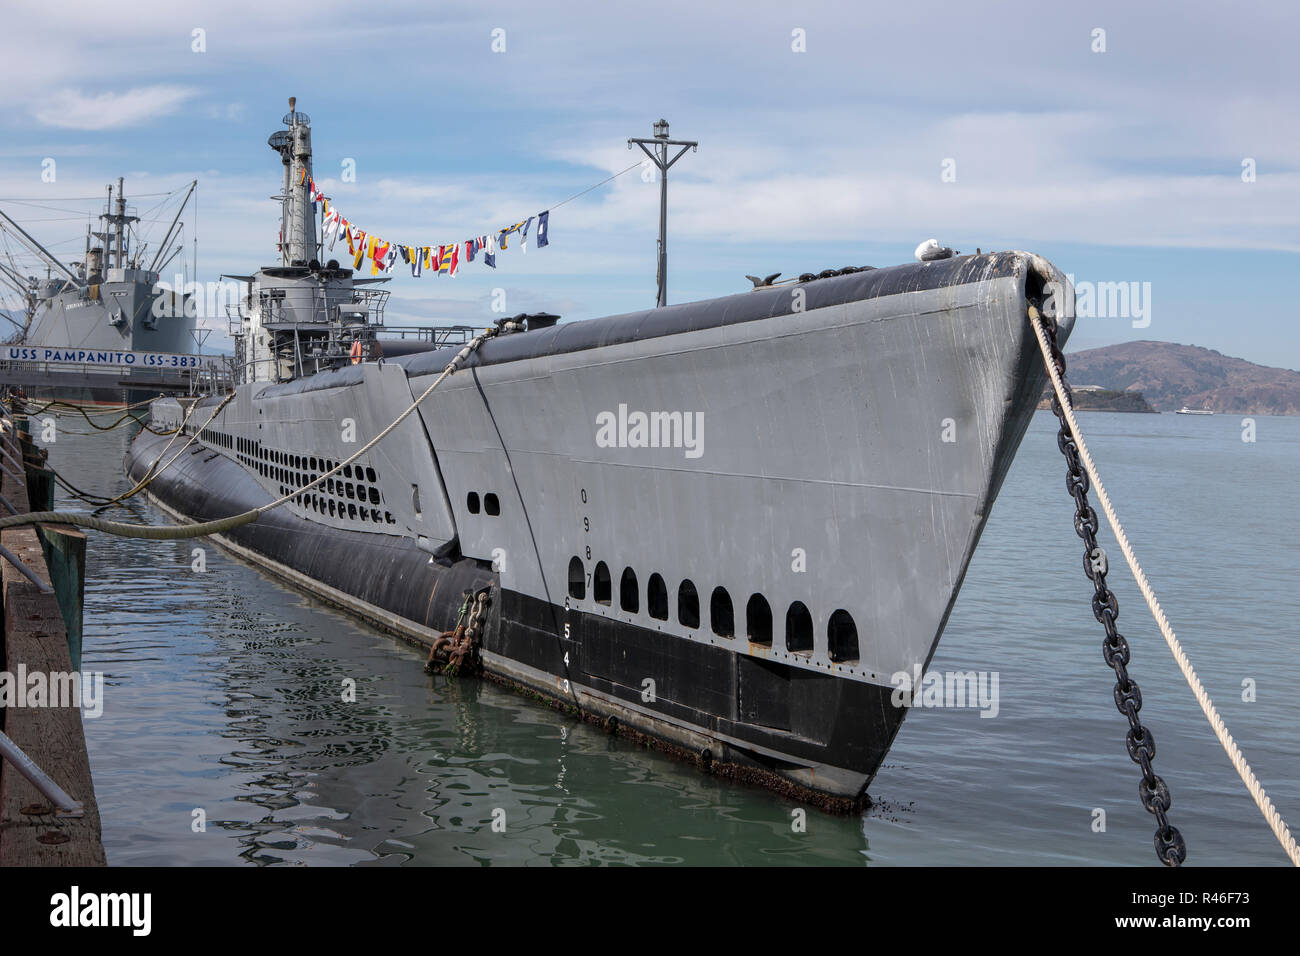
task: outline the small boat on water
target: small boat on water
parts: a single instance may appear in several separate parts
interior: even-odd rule
[[[1183,415],[1188,415],[1209,416],[1215,413],[1209,409],[1191,409],[1185,405],[1177,411],[1176,414]]]

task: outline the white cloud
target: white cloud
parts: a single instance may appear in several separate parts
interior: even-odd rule
[[[171,0],[139,0],[130,19],[93,6],[71,21],[43,0],[12,0],[0,46],[13,88],[1,109],[0,196],[95,195],[125,171],[130,196],[200,178],[199,260],[202,276],[249,271],[277,256],[279,161],[262,145],[293,92],[315,121],[316,177],[346,216],[387,238],[407,242],[447,242],[539,211],[641,158],[625,141],[664,115],[675,135],[702,144],[673,168],[669,217],[672,301],[745,287],[743,273],[906,260],[917,242],[932,235],[959,249],[1028,248],[1065,257],[1095,245],[1119,265],[1146,248],[1299,251],[1294,211],[1300,200],[1300,119],[1287,100],[1300,78],[1294,15],[1286,5],[1245,0],[1228,19],[1213,0],[1184,0],[1174,21],[1135,14],[1130,0],[1095,0],[1088,15],[1014,0],[992,15],[979,4],[949,5],[940,30],[926,5],[853,10],[835,0],[755,7],[745,17],[693,0],[666,0],[661,18],[567,0],[506,0],[453,13],[403,0],[363,24],[341,0],[318,0],[308,21],[290,9],[237,0],[179,12]],[[506,259],[499,274],[476,269],[453,283],[397,277],[391,284],[393,321],[477,313],[492,286],[513,281],[550,303],[581,288],[582,303],[557,311],[599,314],[652,302],[659,189],[633,172],[554,211],[552,248]],[[288,41],[346,69],[327,73],[319,90],[304,90],[301,63],[278,56]],[[106,97],[95,50],[126,50]],[[1092,54],[1089,31],[1099,22],[1108,28],[1110,53]],[[490,53],[489,30],[508,27],[509,54]],[[85,222],[68,222],[65,251],[83,243]],[[58,184],[39,180],[44,156],[58,157]],[[808,53],[791,52],[790,30],[807,28]],[[356,159],[357,181],[339,183],[340,158]],[[207,53],[190,51],[195,26],[207,29]],[[957,182],[940,181],[940,161],[955,158]],[[1258,182],[1239,177],[1246,156],[1258,161]],[[387,76],[382,96],[355,76]],[[62,226],[51,220],[39,232],[57,243]],[[70,137],[57,126],[106,131]]]
[[[44,125],[83,130],[104,130],[136,125],[173,113],[184,102],[196,93],[193,89],[178,85],[161,84],[134,88],[122,93],[107,92],[88,95],[77,89],[66,88],[52,92],[32,112],[34,117]]]
[[[205,111],[208,117],[218,121],[237,122],[244,118],[246,110],[245,104],[241,102],[233,102],[224,104],[213,104],[208,106]]]

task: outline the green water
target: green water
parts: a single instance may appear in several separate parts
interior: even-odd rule
[[[927,710],[910,715],[871,790],[877,804],[859,818],[830,817],[757,789],[729,784],[483,682],[426,677],[420,653],[292,591],[210,545],[90,538],[84,667],[106,672],[106,709],[87,729],[109,863],[230,865],[905,864],[1154,864],[1151,819],[1137,802],[1138,773],[1123,750],[1126,725],[1111,703],[1112,674],[1104,667],[1050,416],[1038,412],[1008,478],[932,666],[940,670],[988,670],[1000,674],[1000,713],[985,720],[974,710]],[[1284,816],[1300,820],[1298,611],[1300,517],[1292,502],[1300,460],[1300,419],[1258,418],[1256,443],[1242,443],[1240,419],[1098,414],[1083,417],[1088,437],[1143,563],[1201,676]],[[1189,840],[1189,863],[1283,864],[1285,860],[1205,724],[1130,581],[1111,573],[1157,748],[1156,767],[1174,791],[1171,818]],[[102,493],[128,487],[120,471],[125,434],[81,435],[67,418],[50,460],[79,484]],[[161,515],[143,502],[125,510],[134,519],[163,523]],[[193,572],[194,547],[205,547],[206,573]],[[1241,700],[1246,680],[1256,683],[1255,701]],[[345,681],[355,681],[356,702],[344,702]]]

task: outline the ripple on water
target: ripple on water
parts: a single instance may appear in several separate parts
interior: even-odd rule
[[[1050,414],[1038,413],[1006,481],[933,664],[938,670],[989,670],[1000,674],[1000,716],[982,720],[975,711],[921,710],[909,716],[871,790],[877,803],[859,819],[807,813],[806,832],[795,832],[797,805],[762,791],[728,784],[487,684],[425,677],[414,650],[309,601],[208,544],[89,538],[85,666],[108,674],[104,715],[85,724],[111,864],[288,865],[585,865],[956,863],[1151,864],[1151,822],[1136,800],[1136,770],[1128,760],[1084,580]],[[1255,446],[1244,445],[1231,419],[1092,414],[1083,419],[1093,450],[1145,566],[1213,695],[1283,813],[1300,819],[1300,788],[1294,756],[1299,661],[1292,639],[1298,606],[1300,512],[1289,506],[1300,461],[1300,420],[1259,418]],[[1112,573],[1149,720],[1159,740],[1158,769],[1174,789],[1173,819],[1188,836],[1193,862],[1264,864],[1285,862],[1201,718],[1127,579]],[[76,483],[100,494],[128,488],[117,468],[126,444],[122,432],[59,438],[50,460]],[[135,500],[116,517],[165,524],[156,509]],[[1254,704],[1239,699],[1247,677],[1259,683]],[[192,572],[193,548],[204,547],[207,573]],[[1091,831],[1096,809],[1107,810],[1106,833]],[[356,703],[342,700],[347,681],[355,682]],[[207,830],[193,831],[200,810]]]

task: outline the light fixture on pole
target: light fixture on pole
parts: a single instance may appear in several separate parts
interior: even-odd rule
[[[692,141],[680,141],[669,139],[669,123],[662,118],[653,124],[654,138],[629,138],[628,143],[629,150],[634,143],[640,147],[660,171],[661,191],[657,278],[658,292],[656,306],[661,307],[667,305],[667,265],[666,242],[667,190],[667,171],[689,149],[696,150],[699,143]],[[669,146],[681,146],[680,150],[669,160]]]

